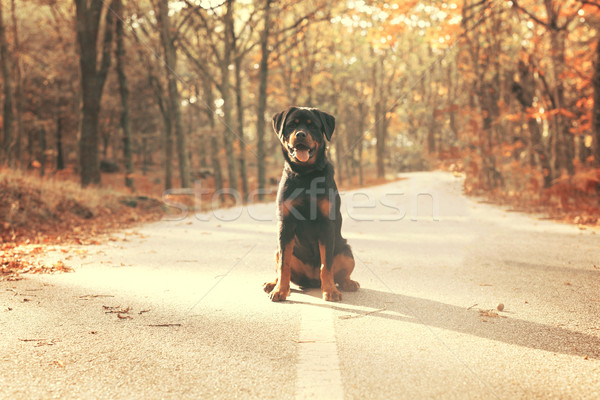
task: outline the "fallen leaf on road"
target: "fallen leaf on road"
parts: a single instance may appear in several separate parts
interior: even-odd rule
[[[109,297],[114,297],[114,295],[93,294],[88,295],[76,296],[80,299],[87,300],[92,298]]]
[[[120,319],[134,319],[131,316],[127,315],[123,315],[119,313],[118,312],[117,317]]]
[[[57,339],[47,339],[43,338],[27,339],[19,339],[21,338],[17,339],[20,341],[27,342],[38,342],[33,346],[36,347],[47,346],[51,346],[57,344],[55,343],[61,340]]]
[[[123,308],[120,307],[122,306],[104,306],[103,304],[103,310],[104,308],[106,314],[112,313],[121,314],[127,314],[131,311],[131,307]]]
[[[488,317],[495,318],[499,317],[499,314],[493,310],[487,310],[479,309],[479,316],[482,317]]]

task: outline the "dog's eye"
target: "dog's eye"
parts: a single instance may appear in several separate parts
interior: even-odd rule
[[[293,121],[297,124],[300,122],[298,121],[300,120],[296,119]]]
[[[311,120],[307,120],[307,124],[311,124]]]

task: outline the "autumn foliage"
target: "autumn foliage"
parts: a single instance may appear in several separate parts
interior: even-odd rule
[[[276,187],[282,161],[278,140],[270,131],[270,115],[290,105],[315,106],[336,115],[336,132],[329,147],[339,184],[346,188],[395,178],[398,173],[441,166],[465,177],[465,192],[512,204],[515,209],[540,212],[581,224],[597,224],[600,176],[600,4],[588,0],[323,1],[285,0],[220,1],[80,0],[5,1],[0,9],[0,41],[2,84],[1,164],[50,179],[62,195],[53,200],[28,184],[24,175],[4,179],[1,203],[3,241],[38,240],[37,234],[62,238],[78,236],[69,230],[75,225],[86,231],[93,221],[127,215],[117,196],[73,194],[60,176],[79,176],[82,185],[112,186],[117,176],[133,192],[161,196],[163,190],[200,183],[204,189],[237,189],[244,200],[252,190]]]
[[[101,236],[116,228],[120,228],[141,222],[155,220],[163,216],[162,204],[158,201],[145,196],[129,196],[106,189],[82,189],[77,183],[50,179],[43,179],[0,168],[0,189],[2,193],[0,200],[0,269],[0,279],[17,279],[20,273],[32,273],[66,271],[71,270],[63,261],[47,264],[34,257],[45,253],[49,246],[60,244],[65,245],[98,244]]]

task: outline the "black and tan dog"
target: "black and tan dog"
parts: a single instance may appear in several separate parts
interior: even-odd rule
[[[341,235],[342,218],[340,208],[340,198],[334,178],[334,169],[326,157],[326,139],[330,140],[335,128],[335,117],[314,108],[292,107],[273,116],[273,127],[281,142],[285,164],[278,191],[277,201],[279,222],[278,251],[276,255],[277,269],[277,277],[274,282],[264,283],[264,289],[273,301],[283,301],[290,293],[290,281],[302,287],[321,287],[323,299],[329,301],[340,301],[342,297],[338,288],[345,291],[356,291],[359,287],[358,282],[349,279],[355,264],[352,252],[347,242]]]

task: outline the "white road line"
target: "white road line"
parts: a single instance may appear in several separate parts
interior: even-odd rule
[[[299,349],[297,369],[296,394],[295,399],[323,399],[332,400],[343,399],[343,390],[333,322],[333,310],[329,307],[318,304],[303,305],[299,338]]]

